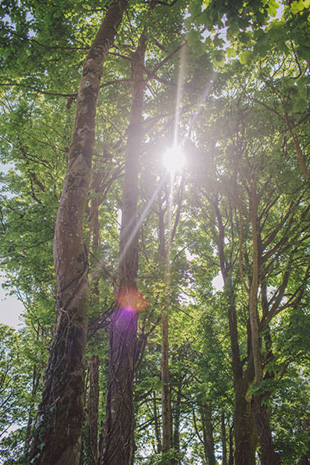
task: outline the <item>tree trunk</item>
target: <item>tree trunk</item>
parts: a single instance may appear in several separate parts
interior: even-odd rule
[[[218,226],[218,241],[219,255],[221,271],[224,283],[224,291],[227,301],[230,341],[232,361],[232,369],[234,384],[234,394],[235,398],[234,407],[234,436],[235,442],[234,461],[234,465],[255,465],[256,437],[254,429],[254,416],[251,405],[251,400],[247,398],[247,394],[251,381],[251,368],[244,373],[240,357],[238,328],[235,301],[235,293],[232,274],[232,263],[225,261],[225,231],[220,210],[217,202],[213,202],[216,214]],[[232,459],[232,453],[230,450],[230,463]],[[247,350],[251,351],[249,344]]]
[[[235,465],[235,461],[234,446],[233,435],[234,437],[233,431],[233,427],[231,426],[229,430],[229,458],[228,465]]]
[[[29,460],[34,465],[79,465],[84,402],[84,364],[88,318],[88,262],[83,239],[83,224],[91,173],[92,158],[95,135],[95,115],[103,64],[109,48],[113,42],[128,0],[114,0],[108,10],[86,58],[83,68],[77,101],[75,118],[66,177],[57,216],[54,243],[54,259],[56,275],[57,300],[56,317],[56,328],[48,362],[42,399],[38,416],[38,423],[31,450]]]
[[[227,291],[228,297],[228,314],[230,333],[230,337],[232,356],[232,367],[234,382],[235,405],[234,410],[234,427],[235,449],[235,465],[255,465],[256,437],[254,426],[254,418],[251,404],[251,400],[247,398],[247,394],[250,384],[251,373],[249,369],[247,373],[243,373],[240,357],[239,348],[236,310],[232,291]]]
[[[157,392],[153,391],[153,402],[154,420],[155,434],[157,454],[160,454],[162,450],[161,441],[160,423],[159,422],[156,397],[156,393]]]
[[[169,315],[168,317],[169,301],[168,290],[170,277],[168,259],[169,251],[166,247],[165,234],[165,212],[162,206],[162,199],[159,193],[158,200],[159,198],[159,250],[161,270],[164,277],[165,285],[161,302],[161,371],[162,393],[162,453],[164,454],[170,450],[172,445],[172,427],[171,404],[170,385],[169,362]],[[167,461],[167,465],[171,465],[171,461]]]
[[[252,244],[253,248],[252,259],[252,278],[249,299],[249,315],[251,334],[251,341],[254,369],[255,377],[255,381],[260,384],[263,380],[263,370],[261,356],[261,349],[259,329],[258,296],[260,272],[261,252],[260,247],[261,241],[258,214],[258,200],[255,185],[251,185],[251,192],[250,214],[252,233]],[[274,450],[270,425],[270,416],[268,407],[262,403],[263,396],[254,396],[253,403],[255,415],[256,427],[261,448],[262,465],[278,465],[281,463],[279,455]]]
[[[35,399],[38,389],[43,369],[42,367],[43,363],[40,363],[40,366],[34,365],[33,369],[32,388],[30,402],[29,410],[28,419],[25,437],[25,447],[24,445],[25,456],[28,452],[29,446],[29,442],[31,438],[31,434],[33,426],[34,417],[34,413]]]
[[[203,428],[204,452],[207,460],[208,465],[216,465],[215,453],[214,448],[213,428],[212,419],[212,412],[211,405],[207,405],[202,408],[201,413],[202,422]]]
[[[265,396],[261,397],[256,395],[253,399],[255,414],[256,424],[260,445],[260,449],[261,465],[280,465],[281,463],[280,455],[275,452],[272,438],[272,434],[270,424],[270,415],[269,410],[267,405],[264,405],[262,401]]]
[[[138,270],[138,231],[137,212],[138,190],[139,160],[142,142],[142,116],[143,94],[145,85],[144,76],[144,61],[146,46],[146,39],[144,32],[140,39],[138,47],[132,58],[132,97],[131,112],[126,151],[124,187],[123,188],[122,218],[120,236],[117,298],[116,309],[111,317],[110,330],[109,370],[106,405],[106,415],[100,459],[100,465],[133,465],[134,449],[134,421],[133,388],[134,373],[137,356],[137,321],[141,303],[137,289],[136,278]]]
[[[99,357],[93,354],[89,367],[89,389],[87,407],[87,446],[86,444],[88,460],[88,465],[98,465],[98,417],[99,395]]]
[[[161,370],[162,392],[162,453],[168,452],[171,448],[172,430],[171,404],[169,372],[169,329],[168,314],[167,305],[163,304],[161,315],[161,336],[162,340],[161,347]]]
[[[222,465],[227,465],[227,444],[226,431],[225,418],[225,414],[223,410],[221,413],[221,433],[222,451]]]
[[[172,446],[174,450],[178,453],[180,452],[180,419],[181,411],[182,389],[182,377],[179,377],[177,386],[177,394],[174,405],[173,414],[173,426],[174,424],[173,433],[173,442]],[[172,459],[171,464],[172,465],[177,465],[181,462],[180,461],[179,459]]]
[[[251,335],[253,359],[254,365],[255,379],[257,383],[261,382],[263,378],[259,331],[259,317],[257,308],[259,279],[259,245],[258,210],[258,201],[255,187],[252,187],[251,197],[250,214],[252,233],[252,244],[253,248],[252,259],[252,276],[249,299],[249,314],[251,330]]]
[[[255,457],[256,447],[257,443],[255,430],[254,417],[251,402],[251,400],[247,398],[247,394],[249,387],[249,383],[245,380],[240,380],[236,383],[235,390],[235,401],[234,424],[235,450],[235,465],[255,465],[256,462]]]

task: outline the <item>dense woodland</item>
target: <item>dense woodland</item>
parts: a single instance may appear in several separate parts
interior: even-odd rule
[[[223,0],[5,0],[1,2],[0,159],[2,166],[0,200],[0,245],[1,269],[8,292],[16,293],[25,306],[24,325],[19,331],[0,325],[0,463],[28,465],[281,465],[310,465],[310,323],[309,290],[310,266],[309,200],[310,158],[310,0]],[[163,155],[169,147],[178,147],[178,158],[183,150],[186,160],[183,170],[168,170],[163,164]]]

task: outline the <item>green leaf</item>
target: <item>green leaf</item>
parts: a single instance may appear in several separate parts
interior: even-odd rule
[[[249,63],[251,59],[252,55],[252,52],[248,50],[246,50],[239,55],[239,60],[241,64],[245,65]]]
[[[296,14],[302,11],[306,8],[304,0],[299,0],[297,1],[293,1],[290,6],[291,10],[293,14]]]
[[[196,0],[192,2],[191,2],[189,6],[188,10],[192,17],[195,19],[201,14],[201,2],[200,0]]]

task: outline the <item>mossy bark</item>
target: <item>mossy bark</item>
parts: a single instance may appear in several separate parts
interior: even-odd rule
[[[77,101],[75,118],[66,176],[57,216],[54,243],[54,259],[56,275],[57,300],[55,333],[51,348],[45,379],[42,400],[39,408],[38,421],[29,456],[29,463],[36,465],[79,465],[84,402],[84,362],[88,321],[88,261],[83,239],[83,224],[91,174],[92,156],[95,137],[95,124],[96,108],[103,65],[109,48],[113,42],[128,0],[114,0],[108,10],[86,58],[83,68]]]

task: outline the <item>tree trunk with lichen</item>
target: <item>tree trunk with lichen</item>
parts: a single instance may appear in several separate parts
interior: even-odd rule
[[[109,48],[113,42],[128,0],[115,0],[111,4],[89,51],[83,67],[77,101],[75,118],[66,177],[57,216],[54,243],[54,259],[56,275],[57,302],[55,335],[52,344],[46,373],[42,399],[39,409],[37,425],[29,457],[29,463],[36,465],[79,465],[84,402],[84,364],[88,318],[88,260],[83,238],[84,217],[91,175],[92,158],[95,135],[95,124],[96,108],[103,65]]]
[[[133,465],[134,449],[134,421],[133,388],[134,374],[137,357],[137,322],[140,305],[136,281],[138,269],[138,235],[139,228],[137,216],[139,161],[142,143],[142,115],[143,97],[145,85],[144,74],[144,61],[146,46],[146,35],[142,33],[137,49],[132,57],[132,99],[130,120],[126,150],[124,187],[123,187],[122,218],[120,236],[117,295],[116,308],[111,318],[110,329],[109,371],[106,402],[106,417],[103,434],[102,448],[99,461],[101,465]]]

